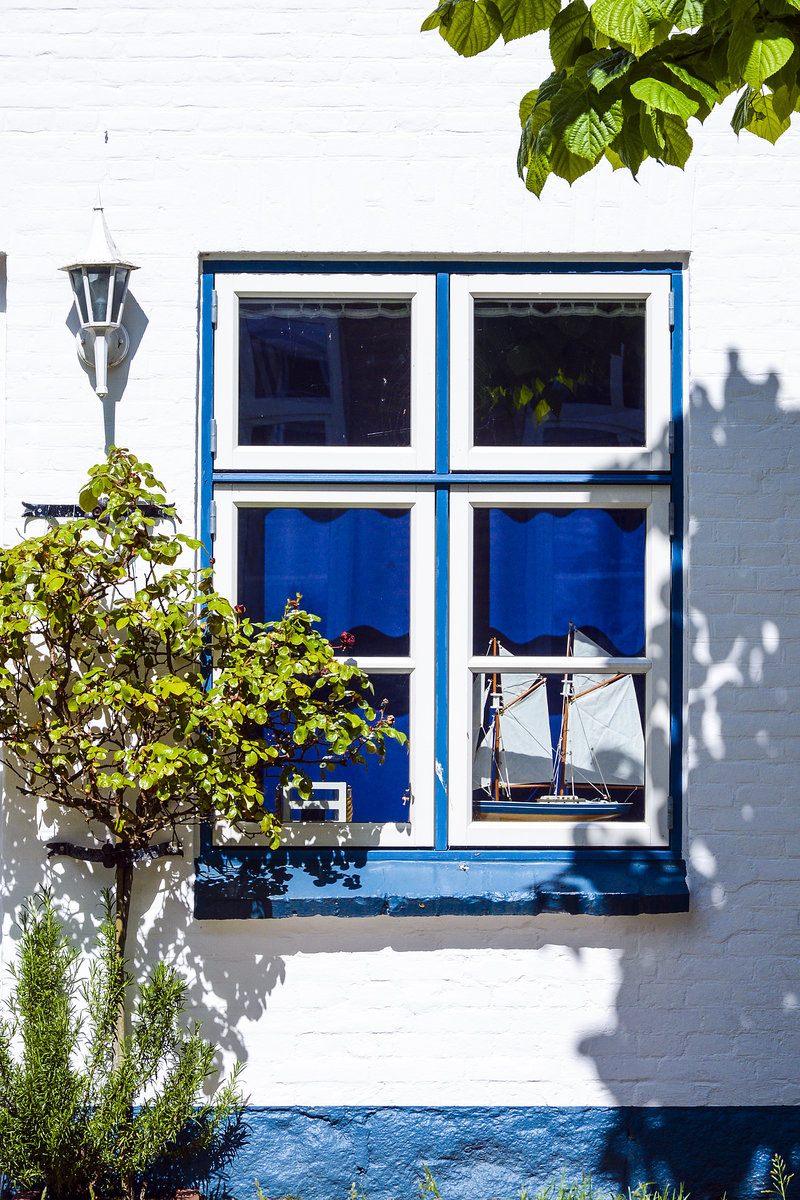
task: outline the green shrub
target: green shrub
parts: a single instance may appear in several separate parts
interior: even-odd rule
[[[202,1039],[198,1024],[187,1032],[181,1026],[186,986],[174,968],[160,962],[141,988],[131,1019],[131,1033],[119,1039],[118,1014],[132,983],[116,948],[113,907],[109,894],[104,895],[104,914],[86,983],[78,981],[79,955],[70,945],[46,892],[25,903],[19,921],[20,939],[9,1004],[10,1020],[0,1023],[0,1171],[22,1189],[46,1189],[51,1200],[70,1197],[143,1194],[144,1175],[156,1165],[218,1147],[241,1114],[243,1102],[235,1084],[239,1068],[209,1103],[202,1099],[204,1085],[212,1074],[216,1047]]]

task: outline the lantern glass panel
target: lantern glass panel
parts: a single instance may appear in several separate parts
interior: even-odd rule
[[[111,320],[117,323],[121,322],[123,309],[126,293],[126,287],[130,272],[127,267],[117,267],[115,270],[115,276],[111,314]]]
[[[89,319],[86,302],[83,272],[81,268],[70,270],[70,278],[81,322],[85,324]]]
[[[92,320],[96,322],[107,322],[110,277],[113,268],[105,267],[90,267],[87,271],[92,311]]]

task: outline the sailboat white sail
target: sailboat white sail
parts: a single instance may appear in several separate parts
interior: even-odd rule
[[[566,778],[573,787],[582,783],[593,784],[604,790],[613,785],[643,786],[644,782],[644,737],[633,680],[630,675],[587,674],[574,672],[572,676],[572,693],[566,754]],[[578,657],[602,656],[603,650],[584,634],[575,629],[573,641],[573,656]]]
[[[475,680],[474,725],[477,735],[473,767],[473,788],[488,795],[488,808],[499,815],[512,807],[531,817],[566,819],[572,816],[602,818],[621,814],[629,805],[631,799],[612,800],[610,788],[637,788],[644,785],[644,736],[632,676],[569,671],[563,676],[561,730],[554,748],[545,676],[500,673]],[[603,657],[603,650],[583,633],[571,627],[567,653],[572,658]],[[509,657],[509,652],[496,641],[493,648],[498,657]],[[478,806],[486,813],[487,801]]]
[[[485,728],[481,728],[480,718],[486,711],[486,704],[491,693],[490,685],[478,693],[481,713],[473,728],[480,729],[473,765],[473,788],[491,788],[497,780],[501,790],[507,789],[519,779],[529,783],[547,783],[552,779],[553,761],[546,688],[543,677],[501,673],[497,678],[498,690]],[[509,657],[509,652],[500,645],[499,655]],[[496,744],[501,729],[501,753]]]

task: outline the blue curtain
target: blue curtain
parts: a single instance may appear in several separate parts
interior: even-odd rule
[[[281,617],[287,599],[301,593],[301,606],[321,618],[320,632],[334,641],[344,629],[355,634],[355,655],[408,654],[409,644],[410,572],[410,514],[408,510],[275,508],[243,510],[240,514],[240,599],[254,620],[271,620]]]
[[[629,657],[644,653],[645,638],[644,605],[645,517],[643,509],[609,510],[591,508],[569,509],[477,509],[475,515],[475,580],[474,653],[484,654],[494,636],[515,653],[564,654],[570,622],[585,632],[607,652]]]

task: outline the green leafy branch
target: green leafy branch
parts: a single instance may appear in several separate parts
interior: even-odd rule
[[[572,183],[606,158],[614,169],[627,168],[635,178],[646,158],[683,168],[693,149],[689,120],[703,122],[714,108],[736,92],[738,97],[731,124],[738,135],[744,129],[774,144],[787,129],[800,104],[800,0],[574,0],[562,8],[561,0],[445,0],[422,24],[422,30],[438,29],[445,41],[462,56],[481,54],[501,37],[506,42],[547,30],[553,72],[521,100],[519,113],[522,130],[517,163],[519,174],[538,197],[552,173]]]

